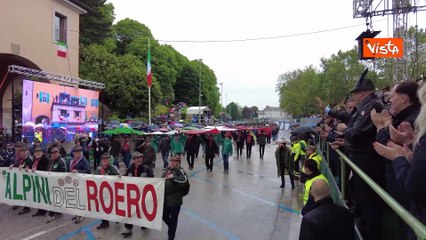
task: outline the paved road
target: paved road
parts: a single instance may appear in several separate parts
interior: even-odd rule
[[[243,158],[237,159],[235,153],[230,160],[230,168],[228,176],[223,174],[223,166],[221,158],[216,158],[213,172],[207,172],[204,165],[204,161],[200,156],[196,161],[194,170],[188,172],[191,184],[191,192],[184,200],[179,220],[176,239],[195,240],[207,239],[216,240],[229,239],[233,240],[242,239],[297,239],[301,220],[299,213],[302,206],[300,200],[302,192],[300,185],[296,185],[296,189],[292,190],[288,178],[284,189],[279,188],[280,182],[277,176],[274,156],[275,144],[266,145],[264,160],[259,159],[257,145],[253,150],[252,159],[246,159],[244,154]],[[22,216],[16,215],[19,210],[13,211],[10,206],[0,204],[0,239],[62,239],[121,239],[120,233],[125,230],[123,224],[111,224],[110,229],[96,230],[96,226],[101,222],[95,219],[86,219],[80,224],[76,225],[71,220],[71,216],[65,215],[53,222],[45,224],[46,217],[33,217],[29,214]],[[145,230],[135,227],[133,236],[128,239],[167,239],[167,226],[163,224],[163,231]],[[159,167],[161,159],[157,159],[157,168],[154,175],[159,176],[162,171]],[[183,160],[183,167],[187,169],[187,163]],[[287,133],[284,138],[288,138]],[[33,208],[32,213],[36,212]]]

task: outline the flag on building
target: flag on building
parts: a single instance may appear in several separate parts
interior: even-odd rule
[[[151,65],[151,61],[150,46],[148,41],[148,47],[147,64],[147,83],[150,88],[152,84],[152,78]]]
[[[58,40],[57,45],[57,56],[65,58],[67,57],[67,44],[62,42],[59,42]]]

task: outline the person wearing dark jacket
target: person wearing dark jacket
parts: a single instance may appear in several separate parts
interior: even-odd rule
[[[246,150],[246,158],[251,158],[252,147],[254,144],[254,140],[253,133],[251,131],[247,131],[245,135],[246,137],[245,136]]]
[[[275,154],[277,169],[278,177],[281,177],[281,184],[280,188],[284,188],[285,186],[285,170],[286,168],[290,178],[292,189],[294,189],[294,178],[293,173],[292,162],[290,158],[291,150],[286,146],[286,142],[280,139],[279,139],[275,141],[278,145],[277,150],[276,148]]]
[[[266,136],[265,131],[261,130],[259,135],[257,137],[257,142],[259,146],[259,158],[262,159],[263,159],[264,152],[265,150],[266,140]]]
[[[183,202],[183,189],[184,185],[188,180],[187,175],[181,166],[180,167],[181,160],[180,156],[176,156],[171,158],[169,168],[162,173],[162,178],[166,178],[165,185],[165,194],[163,216],[163,221],[167,224],[168,228],[168,239],[173,240],[175,237],[180,209]]]
[[[390,94],[390,106],[389,113],[387,110],[383,110],[380,114],[372,110],[371,117],[373,122],[378,129],[376,137],[376,141],[386,145],[390,139],[389,127],[390,123],[396,130],[404,122],[409,123],[414,129],[414,123],[419,113],[421,106],[417,95],[418,85],[415,81],[407,81],[405,82],[401,82],[394,86]],[[410,199],[407,193],[398,186],[395,172],[392,165],[392,161],[386,158],[385,165],[385,169],[386,191],[405,208],[409,210],[410,204]],[[408,227],[403,220],[399,218],[400,233],[403,235],[408,229]],[[398,217],[396,213],[394,217]]]
[[[245,137],[244,133],[243,133],[239,130],[235,132],[237,133],[236,134],[234,138],[236,144],[237,160],[241,155],[242,157],[242,152],[244,145]]]
[[[132,156],[133,158],[133,162],[130,166],[129,168],[124,175],[125,176],[140,177],[144,177],[153,178],[154,174],[152,168],[149,167],[143,164],[143,156],[140,152],[135,151]],[[122,234],[123,238],[131,237],[132,233],[133,225],[131,224],[127,224],[126,222],[125,227],[127,231],[123,233]],[[142,229],[144,229],[143,226]]]
[[[31,169],[34,173],[35,170],[42,171],[47,171],[49,160],[44,153],[41,147],[42,146],[36,146],[33,150],[34,156],[34,160]],[[43,216],[45,215],[47,211],[42,209],[38,209],[38,210],[35,214],[31,215],[34,217],[39,216]],[[28,166],[27,169],[28,171]]]
[[[54,147],[55,148],[51,148],[50,160],[49,161],[47,169],[48,172],[67,172],[67,170],[66,161],[62,158],[60,154],[60,150],[58,148]],[[49,211],[48,214],[49,217],[46,223],[49,223],[55,220],[56,217],[54,217],[61,213],[56,213],[52,211]]]
[[[6,148],[3,152],[2,156],[3,161],[0,162],[0,167],[8,167],[15,162],[15,151],[13,145],[13,143],[9,142],[6,144]]]
[[[119,141],[118,137],[114,136],[112,142],[111,141],[111,146],[110,153],[114,159],[114,165],[117,167],[119,167],[118,160],[119,153],[121,152],[121,143]]]
[[[167,169],[168,165],[168,158],[170,150],[170,140],[169,136],[165,135],[167,136],[165,136],[161,138],[158,150],[158,152],[161,152],[161,154],[163,162],[163,170]]]
[[[73,159],[67,164],[67,168],[69,172],[76,173],[81,173],[90,174],[91,172],[90,165],[87,159],[83,156],[82,152],[82,148],[81,146],[77,146],[72,149],[73,157]],[[77,224],[79,223],[83,220],[83,216],[74,216],[72,219],[76,225]]]
[[[194,166],[194,159],[196,154],[198,150],[197,147],[200,145],[197,143],[197,139],[196,135],[190,135],[186,141],[185,148],[186,156],[189,170],[192,170]]]
[[[380,113],[384,107],[383,103],[376,97],[374,84],[370,79],[366,78],[367,68],[351,91],[352,98],[357,104],[356,110],[352,115],[348,125],[341,123],[337,126],[337,131],[343,135],[345,143],[345,149],[349,158],[362,170],[380,186],[384,186],[385,181],[384,176],[385,172],[384,159],[375,152],[372,144],[376,138],[377,129],[370,118],[370,113],[373,109]],[[353,179],[353,193],[360,215],[360,225],[359,229],[364,239],[380,239],[382,231],[382,213],[384,204],[381,199],[367,184],[358,174],[354,174]],[[339,118],[328,106],[324,111],[332,117]]]
[[[145,141],[145,143],[143,145],[143,150],[144,164],[151,168],[155,168],[156,153],[154,148],[151,144],[150,141]]]
[[[217,157],[219,153],[219,149],[212,135],[210,134],[207,138],[206,142],[205,157],[205,162],[207,170],[208,171],[212,172],[213,166],[213,160],[216,155]]]
[[[418,93],[419,98],[422,105],[420,112],[415,122],[415,129],[419,129],[415,135],[413,129],[407,129],[402,132],[397,130],[398,134],[394,133],[392,139],[396,140],[395,137],[404,133],[410,137],[401,146],[396,143],[392,142],[387,145],[384,145],[378,142],[374,143],[374,147],[377,152],[384,157],[392,161],[392,165],[395,172],[397,183],[402,190],[407,193],[411,201],[410,207],[410,211],[421,223],[426,225],[426,193],[424,190],[424,177],[426,173],[426,92],[426,83],[421,88]],[[413,231],[409,228],[407,239],[417,239]],[[410,145],[413,144],[414,152],[411,151]]]
[[[317,179],[312,183],[311,192],[315,202],[311,210],[305,215],[304,215],[302,220],[299,238],[301,240],[350,240],[355,238],[354,220],[349,210],[339,205],[335,204],[330,196],[330,189],[328,183],[322,179]],[[336,226],[338,227],[331,227]]]
[[[95,174],[98,175],[114,175],[120,177],[121,177],[120,173],[117,167],[113,165],[110,164],[111,157],[109,153],[105,153],[101,155],[101,165],[95,170]],[[108,228],[109,226],[109,221],[107,220],[102,219],[101,222],[102,223],[95,228],[99,230],[101,229]]]
[[[27,144],[21,142],[17,142],[15,146],[17,156],[15,158],[15,163],[12,165],[8,167],[10,168],[17,167],[20,169],[24,169],[32,167],[33,163],[33,158],[30,156],[29,151]],[[30,208],[28,207],[24,207],[22,211],[18,213],[18,215],[22,215],[30,212]],[[17,206],[13,206],[13,210],[17,210]]]

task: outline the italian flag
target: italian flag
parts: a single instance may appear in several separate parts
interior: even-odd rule
[[[67,44],[62,42],[59,42],[58,40],[57,45],[57,56],[65,58],[67,57]]]
[[[152,83],[152,79],[151,64],[151,58],[150,49],[149,40],[148,42],[148,47],[147,64],[147,81],[148,87],[151,87]]]

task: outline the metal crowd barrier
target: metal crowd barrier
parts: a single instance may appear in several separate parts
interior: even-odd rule
[[[386,202],[393,211],[413,230],[416,235],[418,239],[426,240],[426,226],[424,225],[393,198],[382,188],[364,172],[355,164],[343,153],[339,149],[335,149],[336,153],[339,155],[341,163],[341,175],[340,179],[341,183],[341,188],[340,190],[341,196],[337,197],[335,196],[334,200],[339,204],[345,206],[343,199],[344,199],[345,195],[345,188],[346,184],[345,180],[346,168],[346,163],[350,166],[354,172],[358,174],[378,195],[384,202]],[[334,179],[328,167],[329,151],[330,145],[326,142],[321,139],[319,145],[321,150],[325,150],[326,156],[324,165],[323,163],[321,171],[323,172],[329,173],[327,177],[330,181],[329,177],[331,174],[332,181],[335,185]]]

